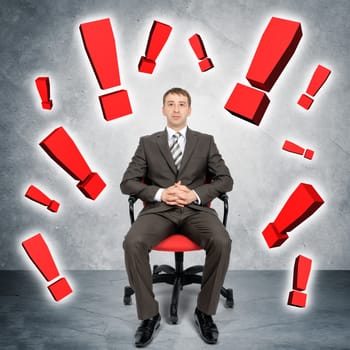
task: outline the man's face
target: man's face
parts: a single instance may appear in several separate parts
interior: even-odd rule
[[[177,131],[183,129],[187,124],[187,119],[191,112],[191,108],[188,103],[188,99],[186,95],[172,94],[168,94],[165,99],[165,101],[162,109],[163,113],[167,120],[167,126]]]

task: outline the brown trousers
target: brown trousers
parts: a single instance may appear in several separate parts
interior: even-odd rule
[[[158,213],[151,213],[142,215],[137,218],[127,234],[123,243],[125,254],[125,263],[130,285],[135,292],[138,318],[142,320],[155,316],[159,310],[158,303],[155,299],[152,286],[152,273],[149,260],[149,251],[162,240],[175,233],[182,233],[196,243],[206,251],[206,255],[201,288],[197,301],[197,306],[199,310],[209,315],[215,315],[220,295],[220,290],[223,285],[229,262],[231,247],[231,240],[224,226],[216,215],[207,212],[186,207],[175,207],[170,210]]]

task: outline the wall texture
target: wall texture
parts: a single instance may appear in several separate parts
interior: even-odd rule
[[[1,196],[0,269],[21,269],[34,268],[21,247],[21,241],[39,232],[44,235],[61,269],[124,269],[122,240],[128,229],[127,197],[120,193],[119,182],[141,136],[164,128],[164,118],[161,114],[161,97],[164,91],[173,86],[182,86],[193,94],[193,110],[189,127],[214,135],[218,146],[235,180],[235,187],[230,196],[230,212],[228,227],[234,241],[230,269],[290,269],[295,258],[299,253],[313,258],[315,269],[350,269],[349,211],[350,139],[348,55],[350,34],[348,17],[350,2],[346,1],[163,1],[20,1],[2,2],[0,6],[1,36],[0,44],[1,168]],[[271,102],[259,127],[233,116],[223,108],[236,82],[246,83],[245,76],[261,35],[272,15],[302,22],[303,36],[296,52],[269,94]],[[121,86],[111,90],[128,89],[133,111],[132,115],[108,122],[103,119],[97,96],[102,94],[84,49],[79,31],[79,23],[105,18],[111,19],[118,51]],[[47,156],[38,143],[58,126],[63,126],[70,134],[93,171],[97,171],[107,183],[107,187],[95,201],[87,199],[75,186],[77,182]],[[280,248],[268,249],[260,233],[267,223],[273,221],[289,195],[300,182],[311,183],[326,202],[316,213],[290,233],[290,238]],[[158,59],[155,71],[151,76],[137,72],[138,59],[143,56],[153,19],[172,25],[173,31]],[[300,94],[305,91],[317,63],[332,69],[332,75],[316,96],[313,106],[308,112],[296,104]],[[216,68],[204,73],[200,72],[196,58],[187,41],[195,32],[200,34]],[[29,184],[34,184],[62,204],[59,212],[54,214],[23,196]],[[35,77],[49,75],[54,106],[50,112],[42,110],[34,83]],[[280,150],[285,138],[316,151],[313,161]],[[204,253],[189,253],[185,263],[202,261]],[[168,261],[173,258],[168,254],[152,253],[153,261]],[[214,203],[214,207],[221,211],[220,203]]]

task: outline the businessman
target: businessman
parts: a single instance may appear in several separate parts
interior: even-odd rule
[[[206,205],[220,194],[232,190],[233,182],[229,171],[219,152],[212,136],[191,130],[186,124],[191,113],[191,95],[183,88],[173,88],[164,93],[162,112],[166,119],[166,126],[165,130],[141,138],[136,151],[124,175],[120,187],[124,194],[133,195],[144,201],[145,205],[127,234],[123,243],[125,263],[130,285],[135,292],[138,318],[142,321],[135,334],[135,347],[144,347],[151,342],[160,324],[159,308],[152,289],[152,275],[149,259],[149,250],[174,232],[181,232],[204,249],[206,256],[201,287],[197,300],[197,306],[194,312],[194,320],[200,336],[206,343],[213,344],[217,343],[219,331],[212,318],[216,311],[222,286],[228,268],[231,246],[231,238],[214,210]],[[208,183],[208,174],[212,180]],[[142,181],[147,177],[147,182]]]

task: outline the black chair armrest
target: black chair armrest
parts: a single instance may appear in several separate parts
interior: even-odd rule
[[[227,201],[228,199],[228,195],[225,193],[223,193],[219,195],[218,198],[223,201]]]
[[[228,212],[229,211],[228,196],[226,193],[225,193],[223,193],[219,195],[218,198],[223,201],[224,207],[223,220],[223,224],[226,228]]]
[[[130,220],[131,224],[133,224],[135,220],[134,211],[134,204],[137,200],[137,197],[132,195],[130,195],[128,199],[129,205],[129,212]]]

